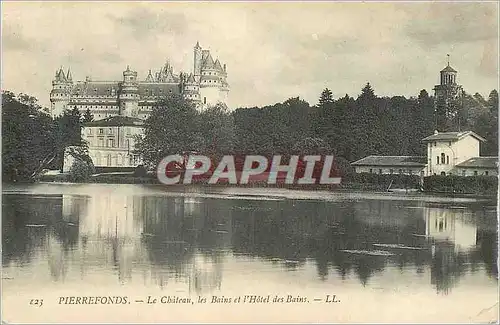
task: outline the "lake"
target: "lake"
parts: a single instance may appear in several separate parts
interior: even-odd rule
[[[209,189],[205,188],[94,184],[35,184],[31,185],[4,186],[2,200],[2,296],[3,320],[9,322],[266,322],[457,322],[494,321],[498,320],[497,209],[496,200],[360,193],[309,192],[278,189]],[[123,303],[108,304],[115,299]]]

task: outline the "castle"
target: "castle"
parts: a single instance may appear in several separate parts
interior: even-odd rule
[[[202,49],[198,42],[194,48],[193,72],[176,74],[168,61],[153,75],[151,69],[143,81],[138,81],[138,73],[128,67],[123,73],[123,79],[119,81],[94,81],[88,76],[85,81],[73,81],[70,69],[65,73],[61,67],[57,72],[52,82],[53,88],[50,94],[50,112],[53,117],[61,115],[65,109],[72,109],[76,107],[82,114],[88,109],[96,120],[114,116],[125,116],[143,119],[147,118],[158,98],[174,94],[179,94],[194,103],[198,109],[203,109],[209,106],[221,103],[227,104],[229,89],[226,67],[218,59],[214,60],[209,50]]]
[[[131,70],[129,66],[123,73],[123,79],[119,81],[93,81],[88,77],[83,81],[73,82],[70,70],[66,73],[61,69],[57,70],[50,95],[51,107],[51,113],[53,117],[61,115],[65,109],[72,109],[77,108],[82,114],[89,110],[94,120],[86,123],[82,129],[82,139],[87,142],[89,155],[95,167],[102,168],[132,168],[142,164],[142,158],[134,152],[136,135],[144,134],[144,122],[159,99],[170,94],[177,94],[194,103],[197,109],[202,110],[217,104],[227,105],[229,86],[227,80],[226,64],[222,65],[218,59],[214,60],[209,50],[203,50],[198,42],[194,48],[193,72],[175,74],[172,66],[168,62],[153,75],[151,69],[144,81],[139,81],[137,72]],[[63,171],[68,171],[72,166],[74,159],[67,151],[64,158]]]

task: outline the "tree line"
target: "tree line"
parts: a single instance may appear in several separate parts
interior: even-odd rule
[[[230,112],[225,105],[217,105],[199,112],[192,103],[175,94],[160,99],[145,122],[145,134],[137,139],[136,152],[143,156],[145,164],[154,167],[164,156],[186,152],[194,152],[219,157],[226,154],[241,155],[255,154],[259,155],[330,154],[337,157],[337,164],[348,170],[349,163],[369,155],[425,155],[425,148],[420,140],[437,130],[444,131],[473,130],[488,141],[481,145],[481,156],[498,156],[498,92],[493,89],[486,100],[479,94],[464,94],[455,116],[443,118],[434,107],[434,98],[423,89],[417,97],[407,98],[403,96],[383,97],[377,96],[370,84],[366,84],[357,97],[345,96],[335,99],[329,89],[323,89],[315,106],[298,97],[288,99],[283,102],[261,107],[242,107]],[[2,147],[3,179],[7,181],[17,179],[32,179],[44,169],[62,169],[65,147],[77,146],[82,149],[75,154],[88,159],[86,143],[81,139],[81,129],[84,123],[92,120],[93,116],[88,110],[82,114],[76,107],[65,110],[61,116],[52,119],[32,96],[2,90]]]
[[[370,84],[366,84],[356,99],[348,95],[334,100],[331,89],[323,90],[316,105],[311,105],[298,97],[291,98],[281,103],[262,107],[239,108],[230,113],[222,104],[200,112],[179,96],[172,96],[159,102],[145,124],[146,134],[138,140],[138,152],[144,157],[146,162],[154,165],[165,156],[188,151],[217,155],[228,154],[288,155],[293,154],[333,154],[342,165],[370,155],[426,155],[426,149],[421,140],[435,131],[459,131],[472,130],[488,140],[480,149],[483,156],[498,156],[498,91],[492,90],[487,100],[480,95],[464,95],[458,116],[440,118],[440,112],[435,110],[434,99],[423,89],[417,97],[406,98],[402,96],[382,97],[376,95]]]

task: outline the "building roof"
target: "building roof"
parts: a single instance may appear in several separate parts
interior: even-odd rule
[[[456,165],[457,168],[488,168],[497,169],[498,167],[498,157],[473,157],[461,163]]]
[[[487,141],[472,131],[454,132],[437,132],[437,130],[434,134],[423,139],[422,140],[423,142],[436,141],[457,141],[462,139],[470,135],[480,141]]]
[[[180,94],[180,85],[177,83],[139,83],[138,90],[139,88],[139,94],[141,97],[150,96],[165,96],[169,94]]]
[[[219,60],[220,59],[216,59],[215,64],[215,68],[221,71],[223,71],[222,65],[221,64]]]
[[[443,72],[452,72],[456,73],[457,71],[448,65],[442,70],[440,71]]]
[[[135,126],[140,127],[144,125],[144,120],[137,118],[130,117],[126,116],[114,116],[95,121],[85,123],[84,126],[87,127],[103,127],[124,126]]]
[[[352,163],[351,165],[358,166],[403,166],[410,167],[408,166],[420,167],[424,167],[426,164],[426,157],[420,156],[373,156],[373,155],[361,159]]]
[[[215,63],[209,51],[207,54],[207,56],[203,62],[202,63],[202,68],[209,69],[214,69],[215,67]]]
[[[111,96],[112,92],[111,91],[112,89],[116,90],[113,96],[116,96],[121,84],[117,81],[113,82],[114,81],[106,82],[83,82],[79,81],[73,88],[72,91],[72,95],[91,96],[89,97],[96,96]]]

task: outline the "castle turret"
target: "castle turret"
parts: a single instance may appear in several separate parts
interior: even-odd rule
[[[137,76],[137,72],[130,70],[130,68],[128,65],[127,68],[123,73],[123,80],[121,86],[119,98],[120,102],[120,110],[119,114],[124,116],[128,116],[135,117],[139,114],[138,110],[139,94]]]
[[[71,74],[69,70],[67,74],[65,74],[62,67],[56,71],[55,76],[52,82],[53,89],[50,94],[51,109],[51,115],[54,117],[58,116],[62,114],[64,110],[68,108],[69,101],[73,83],[72,82]]]
[[[199,80],[200,90],[200,100],[203,107],[212,106],[222,102],[223,103],[227,102],[229,87],[227,83],[227,75],[225,66],[222,65],[219,59],[214,60],[209,50],[202,50],[201,75]]]
[[[200,101],[200,89],[199,84],[196,80],[193,73],[191,73],[190,75],[185,78],[183,90],[183,94],[184,98],[188,99],[193,101],[198,105]]]

